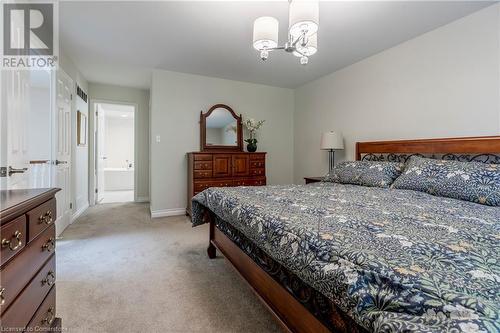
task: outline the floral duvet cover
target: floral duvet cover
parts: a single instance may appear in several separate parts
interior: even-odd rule
[[[324,295],[367,330],[378,332],[500,332],[500,208],[463,201],[433,196],[420,192],[328,183],[320,183],[312,185],[293,185],[254,187],[210,188],[193,197],[193,225],[202,224],[203,211],[207,208],[240,231],[270,256]]]

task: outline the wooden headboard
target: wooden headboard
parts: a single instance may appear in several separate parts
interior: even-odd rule
[[[429,156],[433,158],[439,158],[466,161],[474,161],[492,163],[500,163],[500,136],[486,136],[482,137],[472,137],[452,138],[411,140],[360,142],[356,142],[356,160],[383,160],[404,161],[413,155]],[[435,155],[442,155],[440,157]]]

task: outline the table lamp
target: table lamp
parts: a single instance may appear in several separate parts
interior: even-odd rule
[[[337,150],[343,150],[344,148],[343,138],[341,133],[336,131],[329,131],[331,132],[326,132],[322,134],[321,141],[321,150],[329,150],[329,173],[332,172],[335,164],[334,157],[334,152]]]

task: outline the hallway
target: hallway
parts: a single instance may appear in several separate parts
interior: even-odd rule
[[[151,220],[147,204],[126,203],[122,204],[103,204],[92,207],[74,223],[65,230],[57,244],[57,313],[63,320],[63,326],[70,332],[275,332],[282,332],[270,314],[240,277],[220,255],[214,260],[208,260],[206,253],[208,234],[207,226],[192,228],[186,216],[180,216]]]

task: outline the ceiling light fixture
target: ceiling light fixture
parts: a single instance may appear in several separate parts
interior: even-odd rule
[[[270,51],[279,50],[284,50],[289,53],[291,53],[300,58],[300,64],[305,65],[309,62],[309,57],[317,52],[317,34],[319,27],[319,4],[318,0],[289,0],[289,18],[288,39],[284,46],[278,46],[278,41],[279,23],[276,18],[267,16],[258,18],[254,21],[253,38],[253,45],[256,50],[260,52],[260,56],[263,61],[268,59]]]

